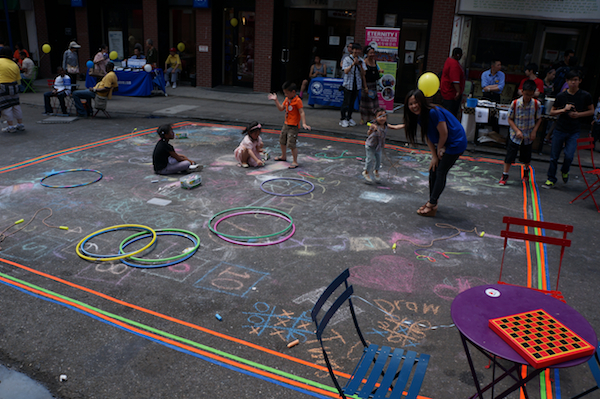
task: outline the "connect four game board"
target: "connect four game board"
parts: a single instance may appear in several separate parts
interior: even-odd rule
[[[495,332],[535,368],[544,368],[558,363],[593,354],[594,347],[541,309],[531,311],[489,320],[489,326]]]

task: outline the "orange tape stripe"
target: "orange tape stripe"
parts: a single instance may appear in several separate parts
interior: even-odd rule
[[[36,270],[5,259],[0,258],[0,261],[55,281],[100,297],[113,302],[169,321],[192,328],[223,339],[227,340],[279,357],[310,367],[315,368],[319,370],[329,372],[326,367],[318,365],[260,346],[238,338],[233,337],[169,316],[123,301],[94,290],[88,288]],[[345,378],[350,378],[350,374],[336,371],[336,374]]]
[[[166,343],[213,359],[261,375],[292,385],[324,395],[337,398],[337,394],[317,388],[274,374],[216,355],[162,336],[143,330],[137,328],[78,304],[19,283],[17,282],[0,277],[0,280],[5,281],[10,284],[40,295],[82,310],[99,318],[109,321],[126,329],[137,333]]]

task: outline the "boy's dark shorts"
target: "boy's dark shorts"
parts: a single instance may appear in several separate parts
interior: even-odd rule
[[[507,148],[507,154],[505,158],[505,163],[510,164],[514,163],[518,152],[519,154],[519,160],[521,163],[528,164],[531,162],[532,148],[532,144],[516,144],[509,138]]]
[[[299,130],[298,126],[295,126],[284,124],[282,128],[279,140],[280,145],[284,145],[291,150],[296,148],[297,137]]]

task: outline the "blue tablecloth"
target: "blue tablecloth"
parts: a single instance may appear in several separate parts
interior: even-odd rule
[[[118,79],[119,88],[117,92],[113,92],[114,95],[125,96],[150,96],[155,85],[166,93],[165,82],[162,69],[156,69],[151,72],[146,72],[142,70],[138,71],[115,71]],[[96,86],[96,79],[88,74],[86,74],[86,87],[89,88]]]
[[[308,104],[312,105],[316,104],[341,108],[344,96],[344,91],[339,91],[339,87],[343,84],[343,79],[318,77],[311,80],[308,92],[309,93]],[[360,104],[360,90],[353,108],[358,111]]]

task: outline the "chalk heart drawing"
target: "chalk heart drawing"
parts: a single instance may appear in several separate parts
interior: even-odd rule
[[[404,258],[398,256],[388,255],[384,255],[373,258],[369,266],[362,265],[351,268],[351,282],[360,286],[388,291],[408,293],[413,293],[413,282],[415,271],[414,265]]]

